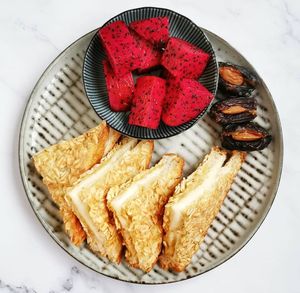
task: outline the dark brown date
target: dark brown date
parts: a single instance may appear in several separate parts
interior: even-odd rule
[[[261,150],[268,146],[272,139],[271,135],[263,128],[256,123],[253,122],[238,124],[231,124],[224,126],[221,137],[222,145],[225,148],[230,150],[253,151]]]
[[[232,96],[250,96],[254,89],[257,82],[257,78],[254,74],[244,67],[227,62],[219,62],[219,87],[223,92],[228,94]]]
[[[212,106],[209,113],[210,117],[218,123],[223,124],[240,123],[252,121],[256,116],[257,101],[253,98],[230,98],[216,103]]]

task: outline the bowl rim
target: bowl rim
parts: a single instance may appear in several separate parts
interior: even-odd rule
[[[144,6],[141,7],[129,9],[115,15],[108,20],[101,26],[95,29],[95,32],[88,45],[84,56],[82,70],[82,78],[85,94],[92,108],[101,120],[105,120],[99,112],[97,111],[87,93],[87,88],[85,80],[86,76],[85,72],[87,72],[86,66],[87,62],[87,56],[97,38],[98,30],[103,27],[107,25],[112,19],[120,16],[125,13],[133,12],[144,9],[151,9],[164,10],[178,15],[184,19],[188,21],[201,31],[205,39],[205,41],[211,49],[211,58],[215,64],[215,89],[212,93],[213,97],[208,106],[196,117],[190,121],[175,127],[179,127],[187,123],[189,123],[183,130],[173,133],[170,135],[163,135],[155,138],[149,137],[133,136],[127,133],[122,130],[118,129],[113,125],[112,125],[107,122],[110,127],[123,135],[143,140],[149,139],[154,140],[158,140],[173,137],[182,133],[186,131],[192,127],[201,119],[207,114],[212,106],[215,99],[218,88],[219,78],[219,65],[217,59],[216,53],[212,45],[203,28],[199,26],[193,21],[189,18],[173,10],[167,8],[151,6]]]
[[[257,224],[245,239],[243,243],[229,255],[216,265],[210,267],[205,271],[195,275],[188,277],[184,279],[158,283],[135,282],[114,277],[98,271],[92,267],[89,266],[81,260],[77,258],[68,250],[64,247],[53,233],[48,229],[47,225],[35,208],[27,192],[27,187],[26,174],[24,170],[24,162],[22,161],[23,155],[21,151],[24,146],[24,137],[22,136],[25,131],[28,113],[31,105],[34,99],[34,95],[37,89],[43,81],[44,78],[48,70],[55,65],[57,59],[63,55],[66,51],[82,39],[98,30],[94,29],[87,33],[81,36],[64,49],[61,53],[56,56],[43,72],[34,86],[26,103],[21,118],[19,130],[18,149],[18,154],[19,172],[24,190],[29,203],[36,217],[52,240],[68,254],[74,259],[85,267],[107,278],[136,285],[148,285],[152,286],[159,285],[164,285],[186,281],[204,274],[220,266],[229,260],[245,247],[254,236],[265,220],[273,204],[278,191],[279,186],[282,174],[283,164],[284,149],[282,127],[279,114],[270,91],[261,77],[250,62],[236,49],[225,40],[209,30],[202,28],[203,30],[212,35],[217,39],[224,43],[227,46],[235,50],[250,65],[252,70],[256,73],[260,80],[270,99],[270,102],[273,107],[276,120],[278,124],[278,135],[279,155],[277,176],[272,189],[272,197],[265,207]]]

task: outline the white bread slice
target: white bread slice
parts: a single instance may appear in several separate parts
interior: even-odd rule
[[[153,150],[153,141],[142,141],[138,143],[137,139],[124,138],[107,156],[102,159],[101,163],[85,173],[80,179],[66,194],[66,199],[81,222],[87,235],[87,240],[92,250],[102,256],[107,257],[114,262],[120,262],[121,256],[122,244],[121,239],[118,234],[113,221],[106,207],[106,194],[109,188],[117,184],[122,184],[149,166]]]
[[[162,157],[159,163],[150,169],[142,172],[124,185],[111,188],[107,196],[108,206],[113,213],[118,228],[121,232],[127,249],[125,255],[126,259],[131,266],[141,269],[146,272],[150,271],[156,262],[161,249],[162,237],[162,227],[161,227],[163,208],[169,197],[174,191],[175,187],[181,179],[184,160],[175,154],[167,154]]]
[[[190,262],[193,255],[197,251],[207,232],[213,220],[219,211],[232,183],[244,160],[245,154],[240,152],[234,151],[228,161],[223,165],[227,156],[227,152],[215,147],[210,152],[196,171],[178,185],[174,194],[165,207],[163,226],[165,233],[163,241],[163,249],[162,254],[159,259],[160,266],[165,269],[171,269],[178,272],[183,271]]]

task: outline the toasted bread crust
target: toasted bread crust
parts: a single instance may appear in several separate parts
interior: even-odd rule
[[[164,222],[163,227],[165,233],[163,243],[163,250],[159,260],[160,266],[164,269],[171,269],[178,272],[183,271],[190,262],[193,255],[199,248],[200,243],[202,242],[212,222],[218,213],[225,198],[230,188],[234,178],[239,170],[245,158],[245,154],[237,151],[233,152],[231,157],[214,178],[212,183],[208,189],[204,191],[202,195],[198,199],[187,206],[180,213],[180,217],[176,226],[172,226],[172,221],[174,225],[173,208],[176,208],[175,204],[178,203],[189,196],[193,190],[197,190],[197,185],[201,188],[203,180],[194,173],[203,174],[204,169],[208,164],[210,169],[214,169],[214,164],[209,164],[208,160],[214,155],[220,155],[219,160],[225,161],[224,152],[217,149],[212,149],[212,151],[205,159],[202,165],[191,175],[186,179],[191,182],[183,187],[177,188],[177,193],[169,201],[165,208]]]

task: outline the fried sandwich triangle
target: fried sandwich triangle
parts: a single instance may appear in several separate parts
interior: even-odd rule
[[[76,215],[80,220],[87,235],[87,241],[91,249],[101,256],[108,257],[111,261],[119,263],[121,259],[122,241],[115,227],[114,222],[106,206],[106,194],[109,189],[115,185],[119,185],[129,180],[143,170],[149,167],[153,150],[153,141],[142,141],[138,142],[136,139],[128,138],[123,138],[119,144],[115,146],[111,152],[101,160],[100,164],[96,165],[90,170],[83,174],[79,180],[73,187],[69,189],[66,195],[67,201]]]
[[[80,246],[86,237],[85,233],[79,221],[66,202],[64,197],[66,191],[80,176],[83,173],[99,162],[103,155],[111,149],[119,138],[120,134],[113,130],[108,128],[105,122],[101,122],[97,127],[93,128],[81,135],[68,141],[63,141],[57,144],[50,146],[34,155],[33,160],[35,167],[42,177],[45,185],[46,185],[53,200],[58,205],[65,227],[65,229],[73,244]]]
[[[174,194],[166,205],[163,221],[163,227],[165,234],[163,240],[163,247],[162,254],[159,259],[160,266],[164,269],[171,269],[178,272],[183,271],[190,262],[194,254],[198,251],[200,244],[203,240],[212,222],[218,213],[225,198],[237,173],[240,169],[245,157],[245,153],[233,151],[231,157],[227,160],[227,152],[214,147],[210,153],[205,158],[202,164],[186,179],[185,179],[177,186]]]
[[[151,168],[142,172],[126,183],[120,186],[116,186],[110,189],[107,196],[108,207],[113,213],[116,223],[118,229],[122,234],[126,248],[125,257],[129,264],[134,267],[142,269],[144,271],[149,272],[156,262],[161,249],[162,239],[162,220],[163,208],[170,196],[174,191],[175,186],[178,184],[182,177],[182,171],[184,162],[182,158],[174,154],[165,154],[157,165]]]

